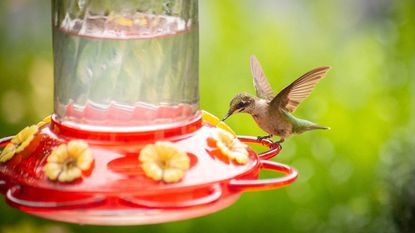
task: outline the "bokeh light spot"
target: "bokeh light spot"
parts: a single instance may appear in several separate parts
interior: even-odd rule
[[[8,90],[2,95],[1,100],[1,106],[2,112],[1,112],[6,121],[13,124],[19,123],[24,117],[25,113],[25,100],[24,96],[20,93],[14,90]]]
[[[354,169],[353,166],[350,161],[346,159],[341,157],[337,157],[335,161],[332,164],[330,168],[330,174],[333,180],[337,183],[341,183],[345,182],[350,178],[352,174]]]

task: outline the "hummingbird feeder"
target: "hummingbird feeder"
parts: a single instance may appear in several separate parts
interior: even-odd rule
[[[234,203],[244,191],[258,191],[278,188],[289,184],[297,178],[296,170],[286,165],[267,160],[281,152],[280,145],[267,140],[257,142],[256,137],[236,136],[230,128],[210,113],[199,110],[198,73],[198,2],[194,0],[175,1],[137,0],[52,0],[53,49],[54,53],[54,113],[37,124],[27,127],[14,136],[0,139],[0,190],[9,205],[31,214],[50,219],[81,224],[120,225],[159,223],[201,216],[220,210]],[[262,168],[286,174],[277,178],[257,179]],[[246,143],[260,144],[269,148],[266,152],[256,154]]]

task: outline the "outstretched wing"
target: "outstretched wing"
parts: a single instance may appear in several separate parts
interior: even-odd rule
[[[318,81],[325,77],[325,74],[329,71],[330,67],[326,66],[322,67],[316,68],[303,75],[281,91],[271,102],[272,107],[281,107],[290,112],[294,112],[299,104],[306,98],[308,97],[314,88]]]
[[[252,74],[257,97],[265,99],[271,100],[275,97],[274,96],[271,85],[269,83],[258,60],[257,59],[253,54],[250,58],[250,60],[251,70]]]

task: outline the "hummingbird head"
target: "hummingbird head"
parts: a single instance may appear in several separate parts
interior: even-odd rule
[[[247,93],[241,93],[239,94],[238,94],[231,100],[230,105],[228,112],[222,119],[223,122],[225,120],[234,113],[242,112],[246,112],[248,113],[252,111],[255,106],[255,98]]]

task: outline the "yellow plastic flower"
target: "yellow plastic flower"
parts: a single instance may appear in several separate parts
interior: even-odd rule
[[[37,124],[38,127],[40,128],[45,125],[51,122],[51,115],[48,116],[43,119],[43,120],[38,123]]]
[[[115,22],[117,25],[130,27],[134,25],[134,21],[128,18],[124,17],[117,17],[115,20]]]
[[[159,141],[154,144],[146,145],[140,152],[139,159],[142,164],[142,168],[144,171],[145,175],[154,180],[159,181],[161,180],[167,183],[178,182],[184,175],[186,170],[188,170],[190,166],[190,160],[187,154],[182,151],[177,149],[172,143],[163,141]]]
[[[144,15],[140,15],[139,17],[138,15],[138,25],[141,26],[146,26],[148,24],[148,20],[147,19]]]
[[[33,140],[34,136],[38,131],[38,126],[34,125],[33,126],[29,126],[20,131],[17,135],[12,138],[10,142],[4,149],[1,153],[0,156],[0,162],[5,162],[11,159],[15,154],[20,152],[24,150],[30,143]]]
[[[241,142],[229,132],[221,130],[220,131],[218,130],[213,136],[213,138],[216,142],[216,147],[226,156],[231,160],[235,161],[239,164],[246,164],[249,160],[249,154],[247,150],[247,146]]]
[[[3,150],[0,155],[0,162],[3,163],[11,159],[14,155],[16,151],[16,146],[12,143],[10,143],[6,145],[6,146]]]
[[[54,149],[47,159],[47,163],[44,168],[45,173],[47,177],[51,180],[57,180],[61,182],[70,182],[82,176],[82,171],[86,171],[90,168],[93,161],[93,157],[91,152],[87,143],[81,140],[72,140],[67,144],[63,144]]]
[[[213,126],[217,127],[229,132],[235,137],[236,137],[236,133],[225,123],[218,118],[212,114],[208,112],[202,110],[202,120],[212,125]]]
[[[16,147],[16,153],[18,153],[24,150],[30,143],[33,140],[34,136],[38,131],[38,126],[34,125],[25,128],[16,135],[11,141]]]

